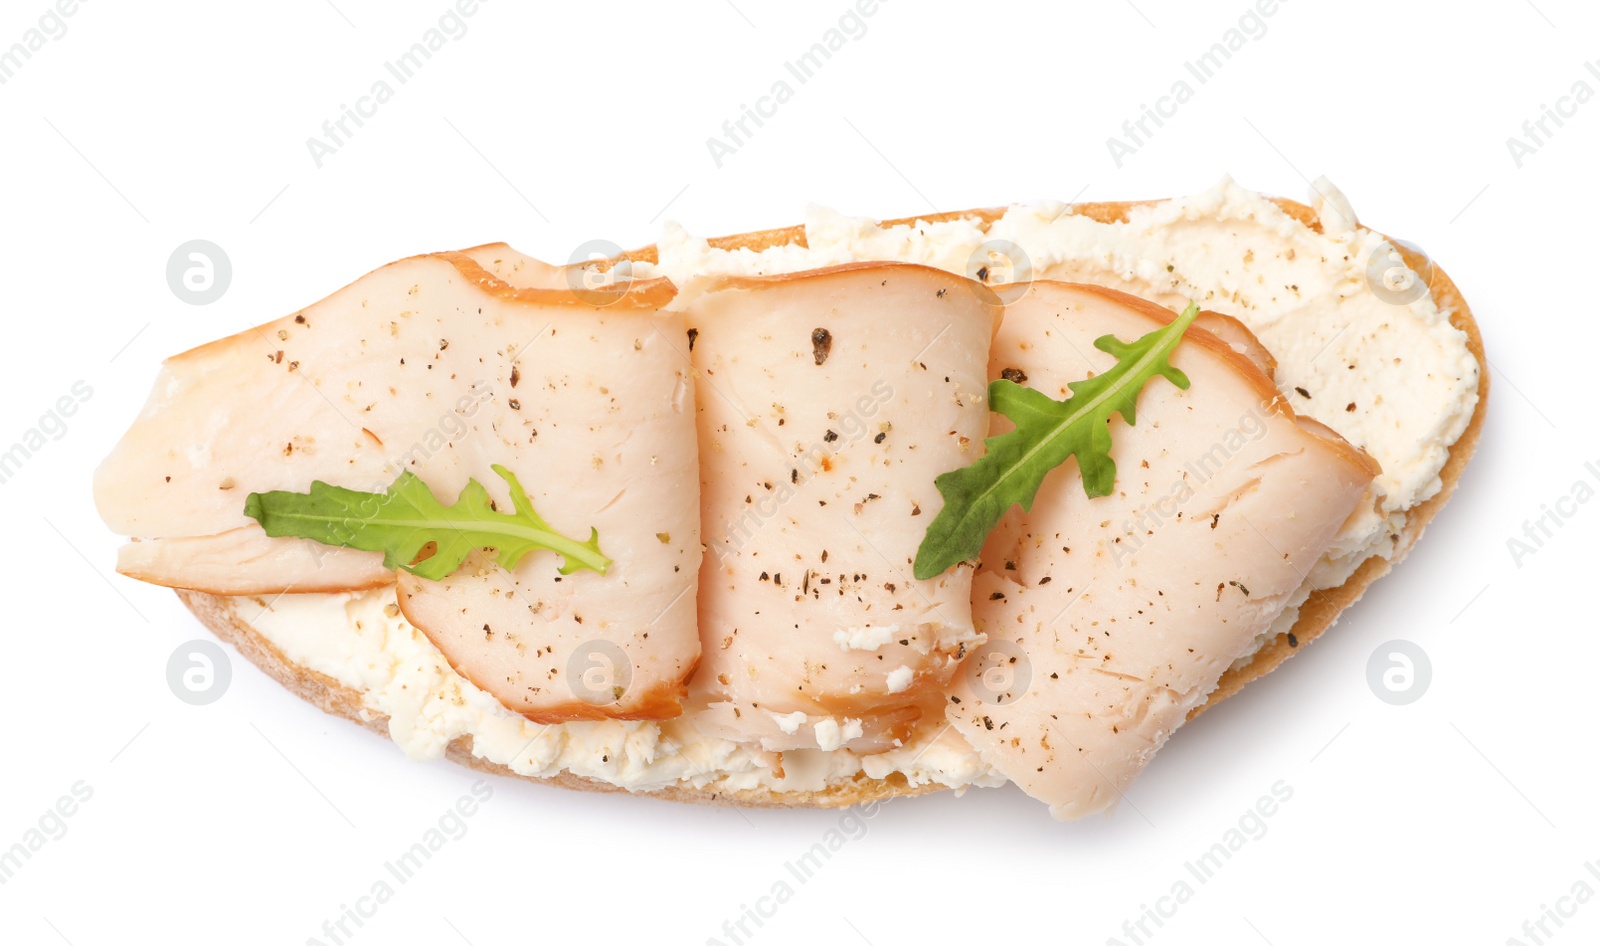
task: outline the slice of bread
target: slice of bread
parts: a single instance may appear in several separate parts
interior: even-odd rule
[[[1438,307],[1467,338],[1468,348],[1479,364],[1478,401],[1464,432],[1452,446],[1440,476],[1441,488],[1433,497],[1408,510],[1391,558],[1372,555],[1341,585],[1314,592],[1301,607],[1293,628],[1262,647],[1249,663],[1227,671],[1208,700],[1189,715],[1193,718],[1270,671],[1325,632],[1375,582],[1404,557],[1452,494],[1478,442],[1486,409],[1489,379],[1481,335],[1464,298],[1446,272],[1399,244],[1395,244],[1413,270],[1430,273],[1430,289]],[[282,685],[326,712],[352,720],[380,734],[387,735],[387,719],[364,710],[362,694],[321,673],[296,665],[252,626],[240,605],[247,600],[180,590],[179,597],[208,628]],[[758,807],[840,807],[943,790],[944,786],[930,783],[912,787],[899,773],[877,780],[863,774],[815,792],[779,792],[763,789],[732,791],[675,787],[644,793],[667,800]],[[520,776],[505,767],[474,756],[470,735],[453,741],[446,752],[453,761],[480,771],[522,777],[567,789],[610,792],[625,791],[611,784],[566,773],[540,778]],[[774,246],[805,243],[803,226],[713,238],[710,245],[722,249],[746,248],[757,251]],[[1135,202],[1074,204],[1072,212],[1106,223],[1124,220]],[[885,226],[975,218],[987,226],[1006,212],[1002,207],[883,222]],[[1277,206],[1315,231],[1322,228],[1311,207],[1286,199],[1274,199]],[[655,262],[654,246],[626,254],[631,260]]]

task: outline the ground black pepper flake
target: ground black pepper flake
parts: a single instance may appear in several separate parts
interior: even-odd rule
[[[700,331],[696,328],[691,328],[687,330],[688,347],[690,352],[694,351],[694,346]]]
[[[1286,635],[1288,644],[1293,648],[1297,648],[1299,643],[1296,635],[1292,633]]]
[[[520,380],[520,370],[515,366],[513,366],[510,373],[509,382],[511,387],[515,387]]]
[[[838,434],[830,429],[825,432],[823,439],[825,443],[832,443],[838,439]]]
[[[874,438],[874,444],[881,444],[886,438],[886,432],[879,432]]]
[[[1001,373],[1002,379],[1010,381],[1014,383],[1021,384],[1025,383],[1027,379],[1026,373],[1020,369],[1013,367],[1004,369]]]
[[[827,359],[831,351],[832,338],[831,333],[828,329],[819,327],[813,330],[811,337],[815,364],[819,366],[823,365]]]
[[[1309,399],[1312,397],[1309,393],[1305,388],[1301,387],[1296,387],[1294,390],[1304,398]]]

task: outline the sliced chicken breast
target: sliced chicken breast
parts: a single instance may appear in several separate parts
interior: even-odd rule
[[[496,278],[516,288],[562,289],[579,287],[581,283],[568,283],[567,267],[550,264],[527,255],[502,242],[482,245],[460,251]]]
[[[535,551],[508,572],[481,555],[441,582],[402,573],[399,603],[457,669],[511,708],[536,720],[672,717],[698,654],[694,586],[700,560],[698,486],[692,377],[679,352],[686,334],[683,315],[660,311],[676,292],[664,279],[599,293],[512,287],[469,255],[450,253],[407,259],[383,268],[299,313],[169,359],[143,412],[96,476],[96,501],[111,528],[138,539],[121,556],[128,572],[147,581],[223,594],[346,590],[393,580],[380,555],[267,536],[243,511],[248,493],[278,490],[305,492],[314,481],[380,493],[404,470],[418,475],[440,501],[451,504],[471,479],[484,485],[500,510],[513,509],[507,485],[491,468],[497,463],[516,473],[538,513],[557,531],[583,542],[595,528],[610,568],[561,576],[559,556]],[[530,272],[527,259],[504,246],[471,251],[512,274]]]
[[[947,716],[988,762],[1065,819],[1106,809],[1279,613],[1357,505],[1378,469],[1374,461],[1317,423],[1296,417],[1249,353],[1257,348],[1241,337],[1226,342],[1192,327],[1171,359],[1192,381],[1187,392],[1156,378],[1141,393],[1136,427],[1112,420],[1115,493],[1088,500],[1074,460],[1048,475],[1029,514],[1014,507],[987,541],[973,594],[976,625],[989,638],[967,660],[948,693]],[[1115,364],[1092,343],[1106,333],[1130,342],[1174,318],[1170,311],[1110,289],[1038,281],[1009,305],[990,360],[990,375],[1016,379],[1057,399],[1069,395],[1067,385]]]
[[[960,276],[906,264],[855,264],[782,276],[714,279],[685,288],[691,301],[685,351],[697,371],[703,524],[707,552],[701,573],[699,614],[704,654],[692,695],[698,725],[774,749],[890,746],[924,715],[938,718],[943,689],[966,647],[976,640],[970,617],[970,569],[964,566],[933,580],[913,580],[912,563],[923,533],[943,504],[933,479],[977,456],[987,424],[986,367],[998,309],[990,292]]]
[[[382,554],[326,545],[308,539],[268,538],[255,523],[215,535],[137,539],[122,546],[118,552],[117,570],[124,575],[155,584],[203,589],[215,594],[273,594],[291,590],[302,593],[328,593],[379,587],[395,581],[395,572],[385,566]],[[293,585],[287,585],[280,576],[293,576]]]

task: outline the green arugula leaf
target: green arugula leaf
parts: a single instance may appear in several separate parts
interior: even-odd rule
[[[536,512],[516,477],[502,465],[491,467],[508,484],[515,509],[513,514],[496,513],[484,486],[470,479],[453,506],[441,504],[419,477],[405,470],[384,493],[363,492],[314,481],[308,493],[276,491],[248,495],[244,513],[260,523],[268,535],[311,539],[324,544],[385,553],[385,567],[403,569],[427,579],[440,580],[457,570],[474,549],[494,548],[494,560],[504,569],[513,570],[524,555],[541,548],[563,556],[562,576],[585,568],[603,574],[612,562],[600,551],[596,529],[585,543],[558,534]],[[417,557],[430,542],[436,548],[431,556],[419,562]]]
[[[1190,380],[1169,362],[1169,357],[1200,310],[1193,302],[1171,323],[1128,344],[1109,334],[1096,339],[1095,347],[1119,359],[1107,372],[1067,385],[1073,394],[1062,402],[1008,380],[995,380],[988,386],[991,409],[1008,417],[1017,429],[985,440],[986,454],[967,467],[942,474],[934,481],[946,504],[930,524],[913,564],[916,579],[931,579],[955,564],[978,557],[989,533],[1014,503],[1029,511],[1045,476],[1072,456],[1077,459],[1086,495],[1091,499],[1112,493],[1116,469],[1111,456],[1111,414],[1120,414],[1130,427],[1136,423],[1136,401],[1146,382],[1159,375],[1185,391]]]

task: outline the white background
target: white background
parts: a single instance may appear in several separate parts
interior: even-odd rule
[[[669,218],[707,235],[794,223],[810,200],[862,215],[895,216],[1040,198],[1124,199],[1196,192],[1228,172],[1248,187],[1303,198],[1309,176],[1330,175],[1370,225],[1420,243],[1457,279],[1480,321],[1495,370],[1485,438],[1457,496],[1410,557],[1309,651],[1177,735],[1110,819],[1054,824],[1042,807],[1009,788],[891,803],[806,885],[782,869],[839,822],[839,812],[738,812],[500,782],[460,842],[452,842],[347,943],[705,942],[787,877],[796,893],[747,943],[1107,942],[1186,876],[1197,890],[1147,943],[1504,943],[1574,888],[1600,850],[1593,777],[1598,503],[1581,506],[1555,538],[1516,567],[1506,542],[1600,463],[1594,416],[1596,156],[1600,103],[1587,103],[1518,169],[1505,142],[1583,78],[1598,91],[1595,6],[1574,0],[1290,2],[1205,86],[1182,69],[1246,13],[1246,0],[1007,4],[889,2],[719,170],[705,142],[767,89],[847,9],[845,0],[517,5],[493,0],[319,170],[305,143],[446,12],[446,0],[121,4],[91,0],[0,89],[0,234],[5,340],[0,447],[10,446],[80,379],[94,394],[0,491],[6,529],[0,847],[11,845],[80,780],[94,795],[0,890],[0,939],[30,943],[304,943],[370,886],[474,781],[449,763],[411,764],[389,743],[303,704],[234,655],[232,687],[218,703],[194,708],[175,699],[165,680],[169,653],[205,633],[169,593],[113,574],[115,545],[90,504],[91,472],[137,411],[162,357],[297,309],[398,256],[500,240],[556,262],[589,239],[648,244]],[[220,302],[197,308],[175,298],[164,273],[173,248],[196,237],[216,241],[232,258],[234,281]],[[1414,640],[1432,657],[1433,686],[1418,703],[1393,708],[1368,691],[1365,664],[1381,643]],[[1199,885],[1183,870],[1280,779],[1294,796],[1213,880]],[[1105,140],[1183,77],[1195,97],[1119,170]],[[4,0],[0,49],[37,23],[47,0]],[[1600,938],[1600,905],[1586,904],[1545,942]]]

